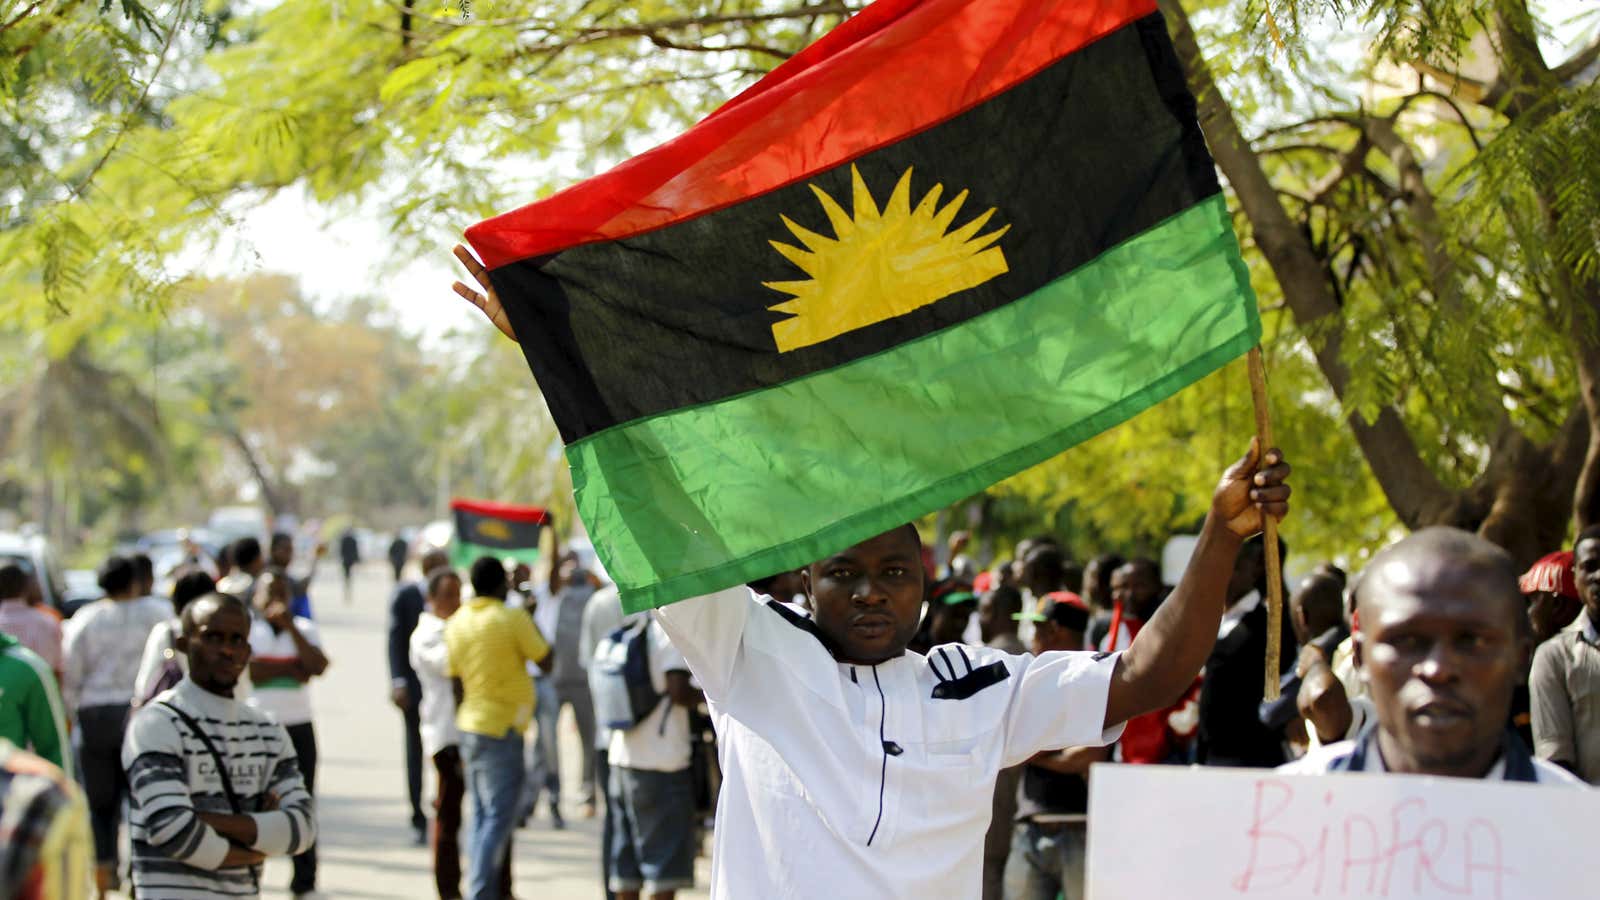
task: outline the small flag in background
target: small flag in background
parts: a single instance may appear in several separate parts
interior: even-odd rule
[[[480,556],[488,555],[532,564],[538,560],[542,530],[552,522],[548,513],[544,508],[454,498],[450,503],[455,528],[450,552],[452,566],[464,569]]]
[[[1189,93],[1154,0],[878,0],[678,138],[557,195],[468,229],[566,443],[579,513],[631,611],[791,569],[969,495],[1134,416],[1251,348],[1260,338],[1256,305]]]

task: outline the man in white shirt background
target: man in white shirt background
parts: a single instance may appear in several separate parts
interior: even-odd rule
[[[754,601],[744,588],[678,602],[655,613],[705,691],[718,732],[724,781],[717,814],[712,897],[863,898],[893,896],[978,897],[984,840],[995,774],[1042,751],[1116,741],[1126,719],[1171,703],[1189,687],[1214,642],[1234,562],[1243,539],[1259,531],[1265,516],[1286,514],[1288,467],[1277,450],[1259,451],[1256,445],[1222,477],[1188,569],[1168,600],[1123,653],[1058,652],[1013,657],[988,648],[946,645],[923,656],[905,650],[918,625],[924,590],[920,538],[906,525],[810,564],[802,576],[815,618],[805,618],[775,602]]]
[[[317,627],[308,619],[291,615],[292,583],[284,571],[269,568],[256,580],[255,613],[250,632],[251,657],[249,670],[254,689],[253,704],[283,725],[294,747],[305,788],[314,796],[317,749],[308,681],[324,673],[329,661],[321,649]],[[293,873],[289,891],[297,898],[314,896],[316,877],[316,848],[315,843],[293,857]]]
[[[701,701],[701,692],[692,686],[687,664],[658,623],[650,621],[646,627],[647,657],[652,688],[661,696],[655,708],[632,728],[612,730],[608,750],[609,775],[608,794],[609,863],[607,889],[620,900],[673,900],[677,891],[692,887],[698,834],[690,764],[692,749],[689,709]]]
[[[462,581],[457,573],[446,566],[425,573],[426,604],[409,639],[409,659],[421,687],[419,726],[424,753],[432,760],[437,778],[432,843],[435,880],[440,900],[459,900],[461,877],[459,836],[465,787],[459,744],[460,734],[455,722],[456,707],[452,680],[446,673],[449,667],[444,635],[446,620],[460,607]]]

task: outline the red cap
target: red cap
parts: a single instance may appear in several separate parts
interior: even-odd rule
[[[1559,551],[1548,555],[1536,562],[1518,581],[1522,593],[1548,592],[1574,599],[1579,599],[1574,570],[1574,554],[1569,551]]]

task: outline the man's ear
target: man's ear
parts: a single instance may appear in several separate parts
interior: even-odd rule
[[[187,655],[189,648],[189,637],[180,630],[174,637],[173,642],[174,650],[181,655]]]
[[[800,570],[800,576],[803,592],[807,598],[808,604],[814,608],[812,583],[809,564]]]
[[[1364,635],[1359,631],[1352,633],[1352,661],[1363,684],[1367,684],[1367,673],[1364,666]]]

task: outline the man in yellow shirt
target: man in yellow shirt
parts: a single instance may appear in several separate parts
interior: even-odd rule
[[[456,719],[461,734],[461,749],[473,810],[472,830],[468,842],[468,900],[496,900],[501,893],[500,872],[510,849],[524,776],[522,736],[534,713],[535,693],[525,665],[531,661],[547,672],[553,663],[551,648],[526,612],[504,606],[509,580],[501,561],[485,555],[474,562],[469,577],[476,596],[451,616],[446,627],[447,674],[458,680],[462,690]]]

